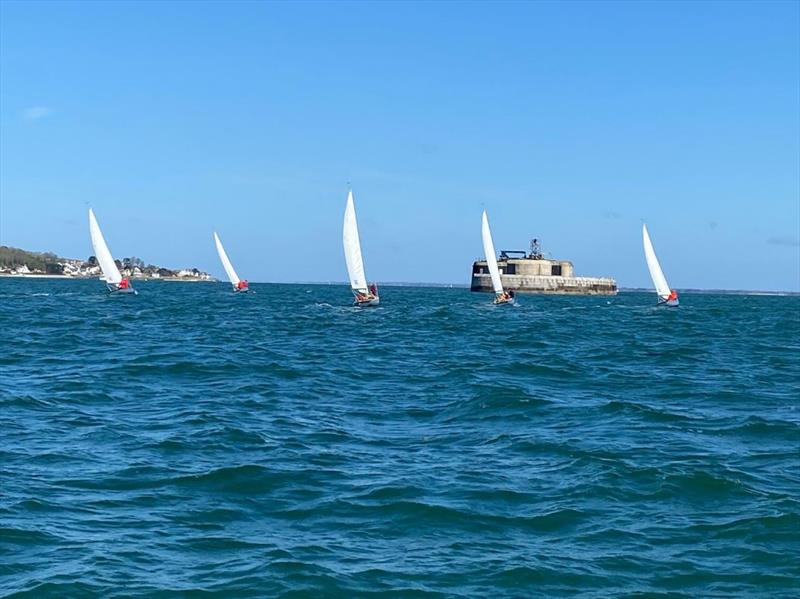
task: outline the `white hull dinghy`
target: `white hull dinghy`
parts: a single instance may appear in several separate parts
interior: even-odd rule
[[[351,289],[354,295],[354,305],[361,307],[377,306],[380,302],[377,285],[373,284],[367,284],[354,205],[353,194],[349,190],[345,210],[343,226],[343,244],[346,263]]]
[[[371,284],[368,289],[368,295],[362,300],[363,296],[356,292],[355,296],[354,305],[361,307],[365,307],[378,306],[380,303],[377,286],[376,284]]]
[[[247,293],[249,290],[249,285],[248,281],[239,278],[230,261],[219,237],[215,231],[213,234],[217,251],[222,264],[225,271],[233,288],[234,293]]]
[[[655,253],[646,225],[644,223],[642,230],[644,251],[649,271],[656,291],[658,295],[658,300],[657,305],[664,305],[670,307],[677,307],[679,303],[678,295],[676,291],[670,289]]]
[[[485,209],[482,215],[482,238],[484,251],[495,294],[493,305],[512,305],[515,301],[515,295],[513,291],[504,291],[501,280],[495,251],[487,216]]]
[[[130,283],[129,279],[122,276],[105,241],[96,218],[92,209],[90,207],[89,212],[89,224],[91,240],[95,257],[100,267],[102,274],[101,279],[105,281],[110,294],[131,294],[135,295],[138,293]]]

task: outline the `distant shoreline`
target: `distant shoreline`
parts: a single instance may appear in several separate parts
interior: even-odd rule
[[[747,295],[752,296],[787,296],[800,297],[800,292],[788,291],[738,290],[710,289],[682,289],[679,293],[686,294]],[[378,285],[385,287],[404,287],[469,289],[469,284],[391,282],[385,282]],[[0,273],[0,278],[54,279],[73,280],[102,280],[98,277],[83,277],[63,275],[4,273]],[[220,283],[219,279],[207,279],[184,277],[165,277],[153,278],[144,277],[130,279],[135,282],[140,281],[190,282]],[[310,281],[290,282],[267,282],[249,281],[253,284],[284,285],[348,286],[348,282],[314,282]],[[631,288],[623,287],[617,290],[621,293],[654,293],[651,288]]]
[[[95,276],[84,277],[82,276],[30,273],[26,274],[16,273],[0,273],[0,278],[51,279],[76,280],[103,280],[99,277]],[[155,281],[178,282],[220,282],[216,279],[209,279],[193,277],[130,277],[130,281]]]

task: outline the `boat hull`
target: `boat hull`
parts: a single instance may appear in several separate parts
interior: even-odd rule
[[[115,295],[119,294],[132,295],[138,295],[138,292],[132,287],[123,288],[109,287],[109,293]]]
[[[369,300],[359,302],[359,301],[354,302],[354,305],[358,307],[371,307],[378,306],[380,302],[380,297],[376,297]]]

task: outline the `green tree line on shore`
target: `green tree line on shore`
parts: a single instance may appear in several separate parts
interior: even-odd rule
[[[38,253],[7,246],[0,246],[0,269],[12,270],[25,265],[29,270],[56,275],[64,274],[63,263],[69,259],[62,258],[51,252]],[[176,276],[178,271],[151,264],[146,264],[144,260],[135,256],[114,260],[118,268],[132,271],[137,268],[146,276],[157,274],[162,277],[169,277]],[[93,267],[97,265],[97,260],[95,256],[90,256],[83,263],[83,267]],[[191,271],[197,276],[203,273],[194,267]]]
[[[0,246],[0,267],[12,268],[25,265],[32,270],[39,270],[44,271],[47,264],[57,263],[60,259],[57,255],[50,252],[39,253],[26,251],[21,249],[5,246]]]

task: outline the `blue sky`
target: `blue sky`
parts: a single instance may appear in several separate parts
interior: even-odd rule
[[[197,266],[222,276],[211,234],[218,230],[240,275],[259,281],[343,281],[346,277],[341,244],[341,225],[348,181],[352,182],[370,280],[468,283],[471,261],[481,255],[480,212],[487,208],[498,248],[523,248],[536,235],[554,257],[573,260],[577,274],[614,276],[623,287],[650,285],[641,245],[641,220],[645,219],[670,283],[677,288],[800,290],[800,7],[796,2],[322,3],[5,2],[0,2],[0,240],[1,244],[83,258],[91,253],[86,212],[93,205],[113,253],[168,266]]]

